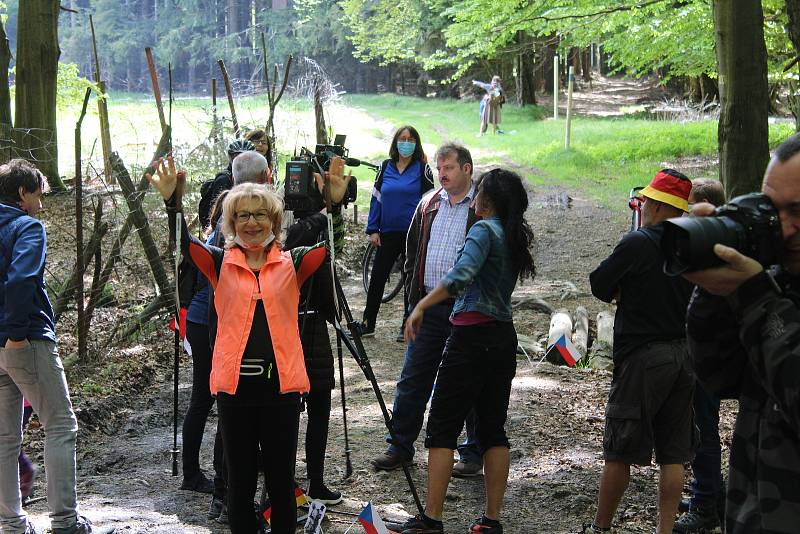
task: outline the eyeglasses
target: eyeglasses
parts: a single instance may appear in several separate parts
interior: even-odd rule
[[[244,223],[248,222],[251,217],[254,218],[256,222],[263,222],[268,219],[269,213],[265,210],[255,212],[243,211],[235,213],[235,218],[237,223]]]
[[[269,140],[267,139],[260,139],[258,140],[254,140],[253,143],[257,145],[269,145]]]

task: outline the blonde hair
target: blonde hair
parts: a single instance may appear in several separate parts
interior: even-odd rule
[[[272,226],[272,232],[276,235],[273,245],[281,248],[280,237],[283,209],[283,203],[276,193],[270,188],[262,184],[248,183],[242,183],[232,188],[228,193],[223,202],[222,213],[222,232],[225,239],[225,248],[229,249],[235,246],[234,239],[236,235],[236,209],[242,200],[258,200],[263,207],[268,213],[268,217]]]

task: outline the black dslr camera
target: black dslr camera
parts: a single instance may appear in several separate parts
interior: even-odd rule
[[[664,233],[661,244],[665,257],[664,272],[669,275],[678,275],[682,273],[702,270],[724,263],[713,253],[713,246],[718,243],[731,247],[743,254],[758,261],[765,267],[780,262],[783,241],[781,224],[778,213],[769,197],[760,193],[751,193],[734,198],[726,204],[717,208],[712,217],[681,217],[668,219],[664,224]]]
[[[313,173],[318,173],[322,175],[329,170],[331,160],[337,156],[345,159],[347,165],[354,166],[348,157],[348,150],[344,147],[345,135],[337,135],[333,145],[317,145],[313,153],[305,147],[301,148],[300,154],[286,164],[284,196],[284,205],[286,210],[303,213],[317,212],[325,207],[325,201],[317,186]],[[355,178],[351,178],[347,190],[340,204],[345,205],[356,200],[357,185]]]

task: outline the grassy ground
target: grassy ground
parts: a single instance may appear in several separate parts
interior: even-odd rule
[[[550,112],[535,106],[524,107],[504,106],[502,128],[505,134],[478,137],[478,103],[386,95],[348,95],[326,109],[328,127],[337,133],[347,133],[350,156],[377,162],[385,158],[394,128],[402,124],[412,124],[419,130],[427,153],[432,154],[438,144],[446,140],[459,140],[470,148],[478,165],[512,165],[536,184],[557,183],[584,190],[603,204],[626,195],[631,187],[646,183],[656,170],[687,157],[714,157],[717,149],[715,120],[682,123],[630,118],[577,118],[573,121],[571,149],[564,150],[565,121],[543,117]],[[109,103],[113,145],[131,165],[141,166],[148,162],[160,134],[154,100],[143,95],[112,94]],[[200,98],[178,98],[173,107],[174,141],[178,160],[198,163],[190,176],[205,178],[220,165],[209,140],[212,121],[211,100]],[[296,148],[314,145],[313,113],[309,102],[284,99],[275,120],[283,162]],[[71,175],[74,164],[73,132],[78,109],[69,109],[60,114],[60,166],[62,174]],[[238,121],[247,128],[265,124],[268,113],[264,97],[249,97],[237,100]],[[93,102],[83,128],[83,157],[99,154],[96,107]],[[354,170],[362,190],[360,204],[366,204],[373,173],[364,167]],[[770,142],[773,147],[792,133],[790,124],[770,125]],[[220,99],[218,113],[229,133],[231,124],[226,101]],[[715,175],[713,165],[700,172]]]

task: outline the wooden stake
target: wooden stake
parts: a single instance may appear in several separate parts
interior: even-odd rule
[[[219,67],[220,67],[227,95],[227,97],[231,113],[234,133],[234,137],[238,138],[241,134],[235,109],[233,95],[229,77],[223,60],[221,58],[218,62]]]
[[[558,105],[560,86],[560,78],[559,74],[560,70],[559,56],[555,54],[554,59],[554,70],[553,97],[554,113],[553,118],[558,120]]]
[[[217,93],[216,78],[212,78],[211,81],[212,114],[212,130],[211,137],[215,145],[219,140],[218,118],[217,111]]]
[[[146,47],[145,52],[153,90],[160,122],[162,133],[166,131],[166,123],[161,96],[159,81],[153,57],[152,50],[150,47]]]
[[[98,109],[100,124],[101,143],[103,152],[104,168],[106,183],[113,184],[115,180],[111,170],[110,160],[111,146],[107,104],[105,96],[106,92],[105,84],[101,79],[100,67],[97,49],[96,38],[92,15],[89,16],[92,38],[92,43],[95,65],[95,81],[101,93],[101,97],[98,100]]]
[[[566,122],[565,149],[570,149],[571,133],[572,107],[573,99],[574,73],[574,66],[569,66],[568,83],[567,105]]]
[[[76,249],[78,270],[80,274],[76,288],[77,319],[78,351],[78,359],[85,359],[87,348],[87,333],[85,327],[84,288],[83,272],[86,264],[83,247],[83,195],[81,149],[81,125],[86,113],[88,103],[91,93],[91,89],[87,87],[81,112],[75,128],[74,136],[75,142],[75,187],[76,209]]]

